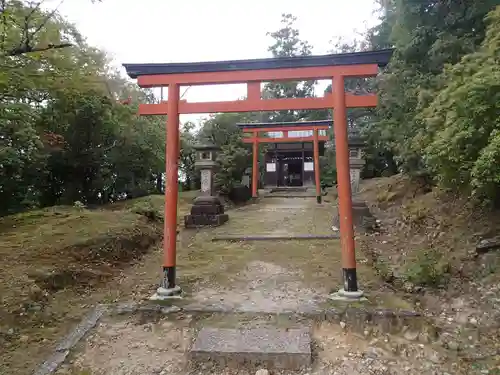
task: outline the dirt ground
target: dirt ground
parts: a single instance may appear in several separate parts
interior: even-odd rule
[[[313,354],[314,360],[313,365],[300,373],[313,375],[334,374],[342,375],[387,374],[459,374],[440,349],[417,341],[408,341],[401,337],[386,335],[375,335],[368,331],[361,334],[343,329],[339,324],[319,323],[276,315],[255,317],[235,316],[214,316],[200,318],[189,314],[180,314],[164,318],[138,315],[126,318],[108,318],[102,321],[87,339],[79,345],[70,358],[55,374],[62,375],[101,375],[108,374],[127,375],[146,374],[199,375],[204,374],[247,375],[254,374],[257,369],[250,365],[243,368],[219,368],[209,363],[193,364],[189,363],[185,354],[200,327],[237,327],[241,329],[256,327],[278,327],[283,328],[310,327],[314,343]],[[290,374],[290,371],[273,371],[272,374]]]
[[[34,368],[45,360],[60,338],[76,325],[94,304],[112,302],[118,294],[128,293],[127,275],[133,275],[131,283],[140,284],[140,275],[135,275],[135,267],[150,256],[157,257],[151,251],[162,238],[162,224],[149,221],[144,216],[134,212],[145,209],[155,209],[161,217],[163,210],[163,196],[152,196],[119,203],[95,210],[72,207],[56,207],[0,218],[0,255],[2,262],[0,269],[0,374],[31,374]],[[181,216],[186,212],[193,197],[193,193],[180,193],[179,212]],[[152,288],[153,280],[148,287]]]
[[[197,319],[191,315],[182,314],[171,319],[109,318],[101,323],[95,332],[74,352],[70,361],[60,370],[58,374],[138,374],[151,373],[164,374],[209,373],[246,374],[251,369],[231,370],[211,369],[207,367],[188,369],[184,354],[198,327],[204,326],[245,327],[259,325],[283,326],[289,327],[293,324],[312,324],[319,359],[310,370],[312,374],[334,373],[342,374],[381,373],[401,373],[403,368],[412,369],[414,374],[422,373],[422,367],[393,353],[399,338],[380,337],[368,331],[365,336],[345,332],[337,325],[294,322],[286,318],[263,319],[261,315],[292,311],[304,311],[323,302],[330,291],[340,286],[340,246],[338,240],[289,241],[236,243],[211,242],[210,238],[215,234],[275,234],[277,230],[284,231],[287,223],[289,234],[331,234],[331,217],[336,207],[327,204],[318,206],[313,199],[272,198],[264,200],[259,204],[231,211],[230,224],[214,229],[182,233],[179,251],[179,283],[188,290],[188,303],[211,307],[215,306],[249,314],[247,318],[238,314]],[[389,308],[410,306],[384,288],[360,255],[360,280],[372,303]],[[129,277],[125,281],[136,298],[143,298],[155,287],[145,288],[144,278],[148,265],[144,264],[134,272],[142,276],[138,282],[142,289],[135,289]],[[407,358],[415,358],[415,351],[422,358],[429,349],[414,342],[405,351]],[[424,374],[430,374],[438,364],[432,363]],[[148,260],[149,266],[157,268],[157,263]],[[116,299],[123,299],[126,295],[117,295]],[[152,268],[150,274],[157,273]],[[436,359],[440,355],[433,352]]]
[[[343,330],[336,324],[312,324],[317,345],[315,367],[308,370],[308,374],[494,374],[498,353],[494,315],[482,316],[483,311],[500,311],[493,308],[499,300],[494,287],[500,285],[492,272],[478,283],[472,278],[467,281],[468,286],[461,285],[462,295],[453,294],[452,283],[449,290],[425,288],[409,293],[394,283],[382,281],[373,254],[385,254],[385,264],[394,264],[394,270],[402,263],[401,251],[414,251],[416,239],[434,231],[429,224],[422,232],[402,231],[395,220],[408,217],[407,208],[398,212],[416,197],[405,197],[403,202],[396,193],[387,204],[380,192],[387,198],[387,179],[365,183],[362,195],[372,207],[382,226],[381,233],[357,238],[360,248],[357,253],[360,285],[367,293],[370,304],[392,308],[411,309],[417,307],[444,328],[442,337],[438,343],[430,343],[410,333],[399,337],[374,335],[370,332],[359,334]],[[193,305],[222,307],[244,313],[270,313],[305,310],[323,304],[326,295],[341,285],[340,243],[334,240],[252,242],[211,242],[215,234],[331,234],[332,217],[335,211],[334,198],[318,206],[313,198],[265,198],[260,203],[229,211],[230,221],[222,227],[205,230],[182,230],[179,236],[178,257],[178,282],[187,294],[186,302]],[[183,353],[199,324],[221,324],[220,317],[201,321],[194,316],[182,314],[171,319],[113,318],[104,320],[71,356],[71,360],[59,373],[77,375],[124,374],[162,374],[211,373],[211,368],[187,369]],[[158,245],[102,285],[84,290],[78,296],[73,288],[68,288],[51,297],[50,307],[58,314],[53,324],[45,321],[29,330],[15,327],[15,340],[5,340],[11,346],[0,354],[0,373],[28,374],[47,357],[57,337],[61,337],[95,303],[142,301],[156,289],[161,273],[162,249]],[[228,320],[226,316],[222,323],[242,325],[242,319]],[[482,294],[467,292],[484,288]],[[235,372],[214,370],[218,374]],[[237,374],[247,374],[249,370],[240,370]],[[403,191],[409,194],[410,190],[405,184]],[[3,334],[12,335],[3,328]]]
[[[452,195],[436,188],[431,190],[426,186],[399,174],[388,178],[373,179],[364,182],[360,197],[369,203],[371,210],[380,221],[381,231],[360,239],[360,249],[368,256],[376,271],[404,298],[413,302],[422,313],[432,318],[436,325],[442,328],[442,344],[458,353],[458,360],[470,373],[499,374],[500,369],[500,254],[497,248],[486,254],[477,254],[476,247],[481,240],[497,237],[500,233],[500,211],[474,206],[472,201]]]
[[[281,234],[330,233],[334,205],[326,204],[317,206],[314,200],[277,198],[264,200],[259,204],[232,211],[229,224],[216,229],[182,233],[179,251],[179,282],[189,293],[190,301],[207,306],[222,307],[251,314],[259,311],[269,313],[306,309],[319,304],[327,293],[337,288],[340,282],[339,241],[290,241],[234,243],[209,242],[213,234]],[[498,363],[495,352],[486,351],[495,348],[494,341],[487,345],[487,339],[480,339],[482,330],[470,325],[473,316],[460,299],[444,299],[440,314],[430,314],[422,299],[417,299],[403,290],[394,293],[396,286],[383,283],[370,266],[371,252],[358,252],[360,282],[372,301],[381,306],[410,308],[412,300],[444,330],[438,342],[430,341],[423,335],[408,331],[399,336],[381,335],[368,330],[359,334],[328,323],[297,322],[312,326],[315,343],[315,363],[306,373],[315,374],[495,374]],[[256,325],[289,326],[296,323],[288,321],[264,320],[261,315],[245,319],[238,315],[198,319],[194,316],[182,314],[176,318],[150,321],[139,318],[106,321],[92,334],[87,343],[83,343],[61,373],[101,374],[108,373],[129,375],[142,373],[175,374],[252,374],[256,369],[212,369],[209,364],[196,368],[189,367],[183,354],[200,326],[242,327]],[[151,280],[151,288],[143,288],[136,293],[137,299],[150,292],[155,280]],[[358,238],[361,245],[366,244],[368,237]],[[163,339],[146,339],[152,333]],[[424,296],[428,299],[436,292],[428,291]],[[371,186],[364,193],[368,201]],[[380,215],[383,227],[387,216]],[[465,312],[468,320],[457,317]],[[465,341],[459,341],[457,331]],[[115,297],[123,300],[124,295]]]

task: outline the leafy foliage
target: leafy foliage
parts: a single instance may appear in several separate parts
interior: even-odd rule
[[[381,23],[367,32],[366,39],[371,48],[395,47],[393,57],[388,67],[377,83],[380,102],[375,118],[362,129],[368,141],[366,177],[372,176],[380,167],[392,172],[401,170],[413,176],[423,176],[448,188],[460,190],[466,194],[472,193],[482,200],[490,200],[495,197],[499,186],[497,141],[499,88],[498,83],[498,35],[500,18],[498,14],[499,0],[474,1],[392,0],[381,2]]]
[[[230,194],[233,188],[239,185],[245,171],[251,163],[251,155],[247,147],[246,149],[240,139],[223,146],[217,160],[218,166],[218,171],[215,180],[215,185],[220,192],[224,194]]]
[[[440,78],[446,85],[422,112],[421,117],[424,129],[416,139],[416,144],[420,144],[424,147],[424,155],[426,163],[432,171],[445,186],[469,190],[471,186],[474,194],[493,199],[500,188],[500,171],[498,167],[500,160],[500,62],[499,58],[500,52],[500,6],[488,18],[490,26],[482,46],[478,51],[464,56],[460,62],[446,68]]]
[[[290,14],[282,14],[281,28],[276,31],[267,33],[272,38],[273,43],[267,50],[272,53],[272,57],[285,57],[308,56],[312,54],[312,47],[308,42],[300,39],[300,31],[293,26],[297,18]],[[289,82],[272,82],[265,85],[262,96],[267,99],[272,98],[276,99],[285,98],[299,98],[312,97],[314,94],[314,89],[315,81],[307,81],[303,82],[297,81]],[[312,111],[294,111],[289,110],[285,111],[266,113],[266,121],[281,122],[296,121],[310,117]]]
[[[106,54],[88,45],[77,29],[58,14],[21,0],[0,0],[0,188],[0,215],[38,206],[79,203],[89,205],[107,202],[122,193],[133,196],[143,195],[153,190],[162,191],[165,162],[165,117],[140,118],[135,115],[138,103],[156,101],[151,91],[139,90],[113,69]],[[355,93],[378,90],[380,99],[378,110],[353,109],[348,112],[348,125],[359,129],[367,141],[365,178],[401,171],[420,176],[486,201],[495,200],[500,186],[500,123],[500,72],[499,68],[500,0],[467,1],[409,0],[380,0],[380,23],[351,44],[340,40],[333,46],[336,52],[346,52],[394,47],[395,51],[390,64],[377,81],[362,79],[346,79],[346,90]],[[187,123],[181,128],[179,165],[186,189],[199,186],[199,177],[195,167],[194,145],[208,141],[220,147],[216,183],[221,193],[230,194],[251,164],[251,151],[235,124],[239,122],[266,121],[277,122],[331,118],[331,110],[212,115],[199,125]],[[268,51],[275,57],[309,56],[313,47],[301,38],[293,15],[283,14],[279,29],[268,34],[272,41]],[[267,83],[262,94],[264,98],[313,97],[314,81]],[[321,160],[322,185],[336,184],[335,153],[331,148]]]
[[[204,122],[199,134],[200,142],[209,142],[219,147],[220,151],[218,152],[217,161],[218,166],[215,178],[215,187],[222,194],[229,195],[234,187],[240,183],[246,169],[251,167],[251,159],[250,146],[243,143],[243,135],[240,129],[235,124],[249,121],[253,118],[253,114],[238,114],[226,113],[212,116],[208,120]]]
[[[137,118],[135,102],[153,100],[150,93],[137,90],[110,67],[109,60],[103,52],[89,46],[75,28],[54,12],[48,12],[35,5],[28,5],[21,1],[4,1],[2,5],[0,39],[0,215],[27,208],[80,201],[85,204],[104,202],[124,191],[134,194],[155,189],[155,179],[164,169],[164,134],[161,119]],[[60,49],[44,48],[13,54],[9,52],[22,45],[26,35],[26,22],[30,25],[30,46],[52,46],[70,42],[73,47]],[[117,102],[130,97],[130,106],[123,106]]]
[[[180,155],[179,168],[183,174],[185,179],[184,186],[185,188],[190,189],[197,187],[199,184],[199,175],[195,169],[195,165],[196,157],[194,149],[196,142],[196,137],[193,132],[195,128],[195,124],[188,122],[183,125],[180,136]]]
[[[413,284],[421,286],[435,287],[443,285],[447,282],[450,276],[450,265],[444,258],[443,253],[435,249],[429,249],[418,252],[416,258],[408,264],[404,272],[404,278]]]
[[[381,36],[389,37],[389,42],[395,46],[395,52],[387,71],[379,81],[380,97],[379,119],[371,135],[389,151],[402,169],[413,174],[429,173],[422,153],[421,144],[417,145],[412,141],[423,128],[419,115],[436,93],[448,83],[440,76],[446,64],[457,64],[463,56],[476,50],[484,38],[486,28],[484,17],[499,1],[433,1],[396,0],[387,2],[386,11],[380,27],[371,36],[375,45],[387,45],[387,41],[382,40]],[[390,35],[385,31],[391,29]]]

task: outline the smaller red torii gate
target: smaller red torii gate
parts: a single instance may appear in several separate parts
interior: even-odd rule
[[[275,126],[270,127],[265,125],[255,124],[246,124],[239,125],[245,135],[250,133],[251,137],[244,137],[242,141],[253,145],[252,150],[252,155],[253,159],[252,166],[252,197],[257,199],[258,193],[259,172],[258,157],[258,148],[260,143],[286,143],[309,142],[313,142],[314,179],[315,177],[316,198],[318,203],[321,203],[320,169],[319,160],[319,141],[327,142],[329,138],[327,135],[320,135],[319,130],[329,130],[329,125],[315,125],[314,121],[310,122],[305,121],[303,125],[296,125],[299,123],[294,123],[289,125]],[[289,136],[289,131],[312,131],[313,136],[297,137],[293,137]],[[269,132],[283,132],[283,137],[263,137],[259,134]]]

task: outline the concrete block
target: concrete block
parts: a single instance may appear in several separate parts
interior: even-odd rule
[[[211,328],[202,328],[199,333],[190,351],[190,359],[194,362],[205,362],[210,361],[220,366],[236,367],[244,365],[263,366],[269,369],[280,369],[297,370],[311,365],[311,336],[309,328],[280,329],[273,328],[235,329]]]
[[[373,231],[376,227],[376,220],[369,208],[364,201],[354,199],[352,203],[352,210],[353,224],[356,231],[360,233],[364,233]],[[340,228],[340,224],[338,212],[334,215],[332,223],[334,227]]]

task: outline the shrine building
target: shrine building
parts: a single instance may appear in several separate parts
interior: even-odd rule
[[[256,138],[259,144],[263,142],[266,146],[263,182],[266,188],[291,186],[298,187],[315,186],[315,165],[314,158],[315,132],[317,132],[318,157],[324,155],[325,144],[329,139],[327,132],[332,125],[332,120],[320,120],[316,121],[284,122],[278,123],[243,123],[235,124],[247,135],[244,139],[245,143],[253,143]]]

